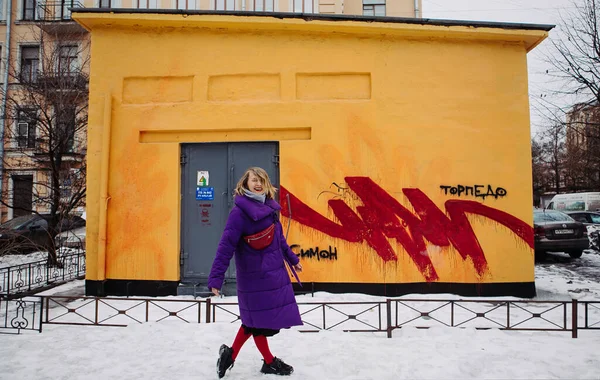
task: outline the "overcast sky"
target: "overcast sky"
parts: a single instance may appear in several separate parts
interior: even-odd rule
[[[561,15],[574,10],[574,1],[582,2],[582,0],[433,0],[423,0],[423,17],[429,18],[463,20],[493,21],[544,24],[556,25],[555,29],[550,32],[550,39],[560,33],[561,25]],[[538,132],[540,127],[549,122],[541,115],[542,105],[549,102],[565,106],[576,100],[558,96],[552,92],[560,86],[555,79],[544,73],[550,67],[544,60],[544,56],[551,51],[551,42],[547,39],[532,52],[528,55],[532,132]]]

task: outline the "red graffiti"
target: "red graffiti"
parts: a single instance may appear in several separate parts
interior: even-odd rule
[[[293,220],[336,238],[355,243],[366,241],[385,262],[397,259],[397,255],[387,239],[394,239],[403,246],[427,281],[435,281],[439,279],[430,257],[427,253],[426,240],[439,247],[454,246],[464,260],[470,257],[480,277],[488,268],[485,255],[467,217],[467,213],[485,217],[508,228],[533,248],[534,244],[533,230],[531,226],[510,214],[484,205],[475,201],[461,200],[449,200],[445,202],[446,215],[419,189],[404,188],[403,192],[413,206],[415,213],[411,212],[368,177],[345,177],[348,186],[364,204],[357,207],[355,213],[342,199],[332,199],[327,202],[340,224],[330,220],[312,209],[285,189],[281,187],[282,214],[288,218],[291,205]]]

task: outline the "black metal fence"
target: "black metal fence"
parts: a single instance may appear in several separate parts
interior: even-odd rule
[[[393,331],[404,327],[429,328],[436,326],[458,328],[495,329],[517,331],[538,331],[571,332],[572,338],[577,338],[578,332],[584,330],[600,330],[600,301],[576,301],[475,300],[392,299],[383,301],[365,302],[302,302],[298,304],[304,325],[298,329],[303,332],[333,331],[385,333],[392,338]],[[113,298],[40,296],[37,302],[39,307],[22,308],[20,313],[13,312],[12,317],[29,315],[25,319],[30,322],[40,317],[39,332],[42,324],[102,326],[124,326],[149,322],[177,321],[183,323],[212,323],[216,322],[235,323],[241,321],[237,303],[225,302],[210,298],[198,300],[146,298]],[[10,319],[0,314],[5,321],[4,328],[11,328]],[[8,311],[5,302],[19,302],[14,300],[0,303]]]
[[[29,297],[24,299],[4,300],[0,300],[0,333],[19,333],[23,330],[30,330],[42,332],[42,327],[43,305],[40,297]]]
[[[74,253],[62,254],[58,257],[58,265],[49,265],[47,260],[43,260],[2,268],[0,268],[0,298],[12,298],[38,290],[50,287],[60,283],[75,279],[82,278],[85,276],[85,252],[78,252]]]

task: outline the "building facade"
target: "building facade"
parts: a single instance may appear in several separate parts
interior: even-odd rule
[[[47,212],[56,201],[53,194],[60,189],[61,205],[71,211],[81,213],[85,208],[85,199],[79,199],[80,193],[84,192],[85,168],[84,158],[87,152],[87,88],[90,54],[90,37],[88,32],[71,19],[71,8],[113,8],[255,12],[281,12],[367,16],[421,17],[421,0],[180,0],[87,0],[81,1],[5,0],[0,2],[0,45],[2,89],[1,105],[4,117],[0,122],[4,127],[0,135],[4,142],[0,153],[3,163],[0,182],[2,200],[0,220],[5,221],[32,211]]]
[[[73,17],[92,34],[88,160],[86,292],[91,295],[115,294],[142,295],[174,294],[189,288],[206,290],[206,282],[233,199],[232,188],[248,166],[264,167],[277,186],[283,227],[304,268],[300,276],[306,289],[397,295],[414,292],[445,292],[463,294],[531,296],[535,295],[532,214],[532,185],[527,68],[527,54],[545,38],[552,26],[399,19],[373,20],[348,16],[292,15],[247,17],[236,14],[81,10]],[[235,287],[236,270],[232,266],[225,278]]]
[[[566,120],[566,154],[565,167],[568,177],[568,185],[571,190],[575,192],[588,191],[596,191],[600,189],[600,105],[595,101],[590,103],[583,103],[577,104],[567,113]]]

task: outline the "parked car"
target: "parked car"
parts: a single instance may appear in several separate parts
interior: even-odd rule
[[[564,212],[573,211],[600,211],[600,192],[588,192],[586,193],[578,193],[558,194],[553,197],[547,208],[548,209],[556,210]]]
[[[534,242],[536,257],[542,257],[547,251],[566,252],[572,257],[577,258],[581,257],[583,250],[588,248],[589,244],[586,228],[583,223],[576,221],[565,213],[553,210],[536,209],[534,212]]]
[[[587,227],[589,242],[589,248],[600,251],[600,244],[599,240],[600,234],[600,212],[571,211],[573,212],[565,212],[575,220],[582,223]]]
[[[0,251],[4,251],[4,253],[25,253],[38,250],[46,250],[52,245],[53,241],[48,231],[48,222],[50,215],[44,214],[40,215],[36,214],[30,214],[17,217],[6,222],[0,225]],[[57,227],[59,231],[66,231],[85,226],[85,219],[78,216],[72,216],[61,221]]]
[[[86,233],[86,226],[66,231],[59,234],[55,237],[55,246],[60,248],[64,247],[69,248],[85,249]]]

